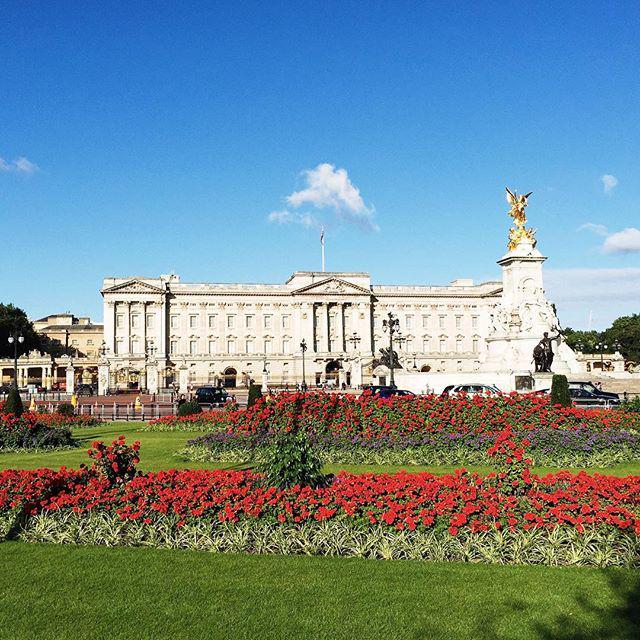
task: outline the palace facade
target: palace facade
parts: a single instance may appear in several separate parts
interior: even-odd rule
[[[390,311],[398,318],[400,332],[394,336],[394,347],[403,370],[419,372],[480,372],[487,355],[487,340],[492,330],[493,314],[502,297],[503,283],[499,281],[475,284],[470,280],[456,280],[447,286],[427,286],[373,285],[367,272],[296,272],[283,284],[231,284],[183,283],[176,274],[157,277],[107,277],[103,284],[106,367],[101,387],[162,389],[180,387],[181,391],[204,384],[244,385],[251,379],[264,382],[265,375],[270,385],[293,385],[305,379],[309,385],[323,383],[352,386],[387,382],[388,370],[380,350],[389,348],[389,338],[382,323]],[[307,348],[304,356],[300,345],[304,341]]]

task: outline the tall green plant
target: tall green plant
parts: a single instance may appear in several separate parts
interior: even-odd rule
[[[260,385],[252,383],[249,388],[247,408],[248,408],[255,404],[257,400],[263,397]]]
[[[20,417],[24,411],[24,407],[18,390],[12,384],[4,406],[3,412],[7,414],[12,414],[16,416],[16,417]]]
[[[565,375],[554,374],[552,379],[551,394],[550,396],[552,404],[558,404],[564,406],[570,406],[572,405],[567,378]]]

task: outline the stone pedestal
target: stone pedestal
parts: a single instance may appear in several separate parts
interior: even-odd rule
[[[189,370],[185,363],[181,366],[180,366],[178,371],[179,375],[179,394],[188,394],[189,374]]]
[[[264,369],[262,373],[262,379],[261,390],[264,395],[268,392],[268,380],[269,378],[268,373],[266,369]]]
[[[66,392],[69,394],[73,394],[75,391],[75,371],[74,366],[71,364],[66,367]]]
[[[158,391],[158,374],[157,363],[151,362],[147,365],[146,386],[149,394],[156,394]]]
[[[110,379],[110,368],[108,363],[100,363],[98,367],[98,395],[103,396],[107,395],[109,389]]]

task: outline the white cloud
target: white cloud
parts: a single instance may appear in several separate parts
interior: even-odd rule
[[[618,179],[613,175],[609,174],[605,174],[600,177],[603,184],[603,189],[605,193],[611,192],[618,184]]]
[[[319,222],[315,217],[308,213],[302,213],[294,212],[284,209],[286,210],[273,211],[268,216],[268,221],[277,224],[299,224],[308,228],[321,226]]]
[[[22,156],[9,163],[0,156],[0,172],[11,172],[27,174],[32,174],[38,171],[39,167],[30,161],[26,157]]]
[[[580,226],[577,230],[589,230],[605,239],[601,249],[602,253],[629,253],[640,252],[640,230],[633,227],[625,229],[621,231],[610,233],[605,225],[588,222]]]
[[[294,192],[285,198],[287,203],[294,210],[309,204],[319,211],[332,213],[340,221],[356,225],[367,230],[379,230],[373,219],[375,211],[372,205],[367,207],[358,189],[351,181],[346,170],[327,163],[322,163],[312,169],[308,169],[302,172],[306,184],[305,188]],[[307,213],[298,213],[294,211],[285,210],[270,213],[268,219],[272,222],[281,224],[292,223],[302,224],[306,226],[317,226],[321,224],[320,220]]]
[[[580,226],[577,230],[588,230],[598,235],[605,237],[608,235],[608,231],[605,225],[588,222]]]
[[[625,253],[640,252],[640,230],[636,228],[628,228],[612,234],[607,237],[603,245],[602,250],[606,253]]]
[[[637,302],[640,298],[640,268],[589,268],[555,269],[547,268],[544,272],[545,286],[548,298],[556,303],[559,311],[559,316],[562,326],[570,326],[574,328],[586,328],[590,311],[593,312],[594,322],[600,328],[605,328],[617,317],[637,312]]]
[[[25,157],[22,156],[13,161],[17,171],[22,173],[31,174],[38,170],[38,166],[34,163],[31,162]]]

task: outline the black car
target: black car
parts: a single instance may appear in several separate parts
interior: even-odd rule
[[[603,398],[607,398],[615,401],[620,399],[618,394],[610,392],[606,392],[599,389],[591,382],[575,381],[568,382],[569,389],[580,389],[588,392],[592,394]]]
[[[409,391],[397,389],[395,386],[372,385],[365,390],[369,391],[373,395],[382,398],[388,398],[396,396],[414,396],[415,394]]]
[[[229,399],[229,396],[225,388],[220,387],[207,386],[198,388],[195,392],[195,399],[198,404],[208,406],[224,406]]]
[[[618,406],[621,404],[617,394],[608,394],[604,396],[598,393],[594,393],[584,388],[574,387],[570,387],[569,392],[572,402],[575,406],[592,407],[602,407],[602,408]]]

